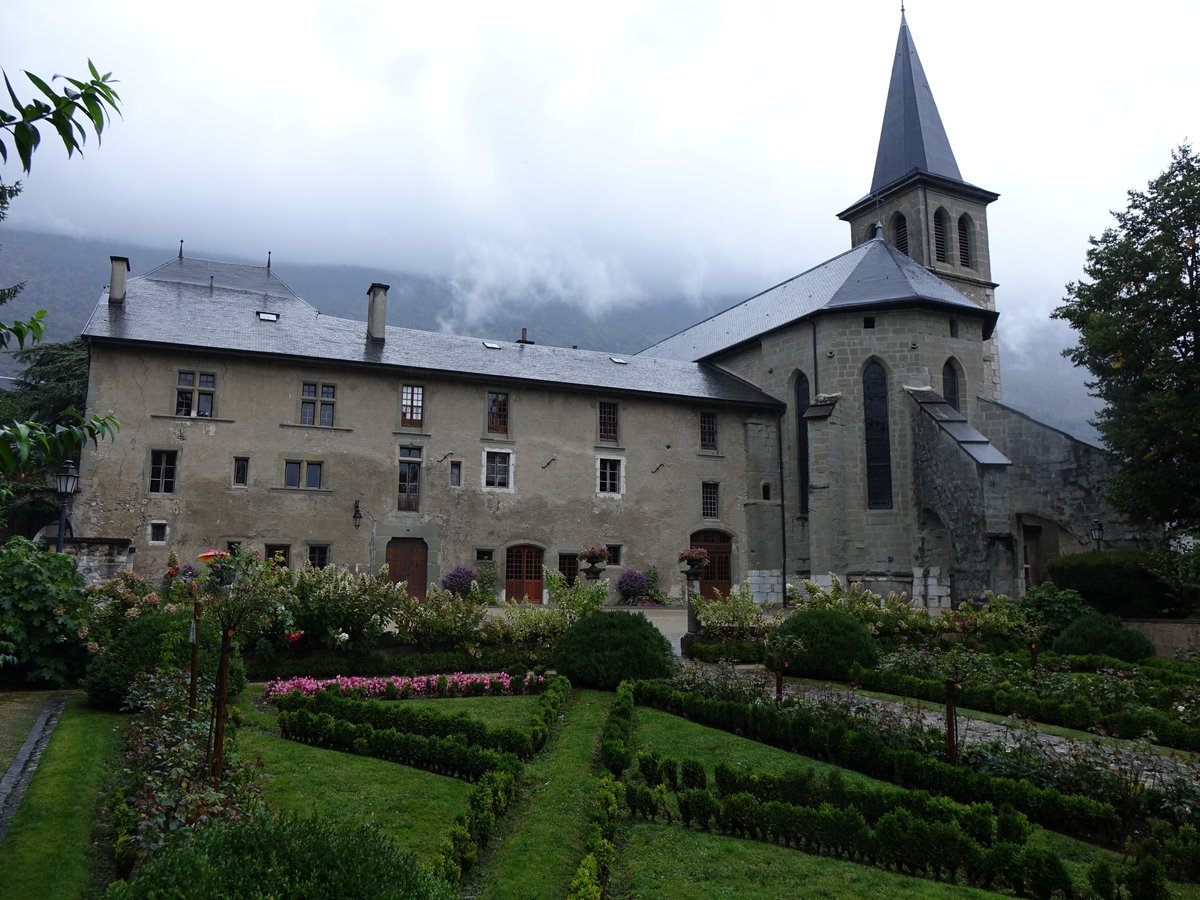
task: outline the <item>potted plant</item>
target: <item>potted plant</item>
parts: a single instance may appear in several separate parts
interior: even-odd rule
[[[607,563],[611,556],[606,546],[594,546],[580,551],[578,555],[578,560],[584,560],[590,565],[594,566],[600,563]]]
[[[679,553],[678,562],[686,565],[690,573],[694,572],[708,565],[710,557],[709,551],[705,548],[697,547],[691,547]]]

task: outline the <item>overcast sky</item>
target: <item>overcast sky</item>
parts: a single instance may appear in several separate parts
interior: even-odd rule
[[[123,118],[71,162],[48,133],[7,225],[103,239],[118,256],[129,243],[160,245],[167,260],[184,237],[186,250],[265,260],[268,249],[284,278],[289,262],[345,263],[452,276],[459,287],[458,322],[469,322],[470,307],[537,292],[598,312],[657,297],[755,293],[849,248],[848,227],[834,216],[869,189],[900,17],[897,0],[823,2],[347,2],[170,2],[5,0],[0,62],[23,98],[31,95],[20,70],[82,76],[89,57],[120,80]],[[1171,149],[1200,134],[1195,85],[1200,6],[1195,0],[1006,0],[909,0],[907,20],[965,180],[1002,194],[990,211],[991,259],[1006,343],[1043,322],[1083,263],[1088,238],[1111,223],[1109,212],[1169,165]],[[20,176],[12,161],[1,170],[7,182]]]

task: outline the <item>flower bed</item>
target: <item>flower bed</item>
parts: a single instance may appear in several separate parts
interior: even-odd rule
[[[451,675],[435,675],[412,677],[379,677],[341,676],[325,679],[298,676],[286,680],[280,679],[269,682],[264,689],[266,698],[298,691],[306,696],[313,696],[322,690],[337,688],[342,694],[367,699],[409,699],[521,694],[541,692],[545,684],[544,676],[529,673],[522,679],[514,678],[507,673],[481,674],[456,672]]]

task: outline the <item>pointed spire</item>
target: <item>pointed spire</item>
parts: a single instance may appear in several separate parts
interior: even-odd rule
[[[938,175],[958,181],[962,179],[913,41],[903,11],[871,191],[875,193],[915,171]]]

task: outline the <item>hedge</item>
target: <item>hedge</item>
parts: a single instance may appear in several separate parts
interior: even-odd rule
[[[446,651],[392,657],[379,653],[356,656],[263,659],[250,657],[246,661],[247,673],[252,680],[263,681],[303,676],[326,678],[341,675],[378,676],[403,676],[412,677],[433,672],[492,672],[513,669],[541,669],[549,662],[542,654],[522,650],[482,647],[478,656],[462,651]]]
[[[1125,824],[1111,804],[1089,798],[1036,787],[1027,782],[989,776],[943,762],[917,752],[888,747],[874,730],[854,729],[843,723],[832,725],[819,721],[814,714],[794,708],[784,711],[773,707],[714,700],[676,690],[663,682],[637,682],[634,687],[636,702],[686,717],[698,723],[739,734],[758,741],[825,760],[904,787],[922,789],[967,803],[979,801],[989,802],[998,808],[1006,803],[1047,827],[1088,840],[1112,844],[1120,843]]]
[[[683,643],[682,650],[684,656],[706,663],[715,663],[725,660],[744,663],[760,663],[763,658],[763,644],[759,642],[736,642],[704,643],[696,640]]]

